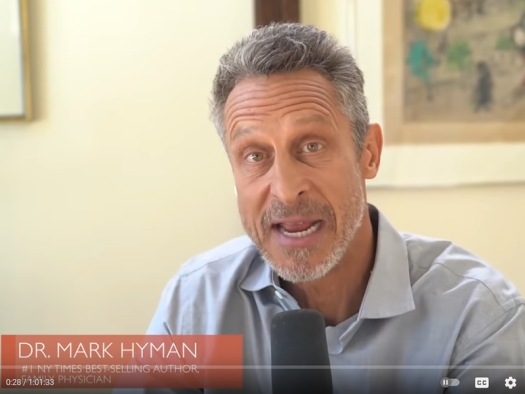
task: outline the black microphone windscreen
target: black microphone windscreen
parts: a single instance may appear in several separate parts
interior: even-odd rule
[[[278,313],[272,320],[271,331],[272,390],[273,394],[290,394],[297,393],[306,394],[310,393],[323,394],[333,394],[332,380],[325,328],[325,321],[323,316],[315,310],[300,309]]]

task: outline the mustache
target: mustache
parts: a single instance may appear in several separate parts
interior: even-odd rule
[[[264,213],[261,222],[262,227],[267,230],[271,227],[273,221],[286,219],[287,217],[296,215],[299,216],[309,216],[318,218],[323,220],[330,224],[335,223],[335,214],[332,208],[328,205],[314,200],[309,199],[307,200],[302,200],[293,206],[288,206],[279,201],[272,201]]]

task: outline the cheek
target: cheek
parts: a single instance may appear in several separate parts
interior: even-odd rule
[[[250,178],[245,176],[242,172],[237,169],[234,173],[234,176],[237,194],[237,199],[239,207],[244,212],[254,214],[264,205],[264,194],[266,189],[264,181],[264,177]]]
[[[249,215],[249,208],[247,202],[249,201],[247,197],[243,195],[242,191],[238,190],[237,201],[239,213],[245,218]]]
[[[362,190],[361,181],[356,171],[355,167],[345,167],[349,169],[344,170],[340,169],[330,174],[320,181],[319,187],[325,191],[325,197],[331,206],[336,216],[344,215],[349,208],[356,203],[356,198],[358,199],[362,198],[361,191]]]
[[[356,177],[354,176],[355,168],[348,165],[342,166],[335,166],[329,171],[324,172],[323,176],[316,176],[317,182],[320,189],[325,191],[327,198],[339,201],[348,197],[349,192],[356,187]]]
[[[257,199],[257,196],[249,187],[247,188],[238,189],[237,194],[238,192],[237,200],[239,212],[245,222],[251,226],[253,226],[254,222],[258,225],[263,212]]]

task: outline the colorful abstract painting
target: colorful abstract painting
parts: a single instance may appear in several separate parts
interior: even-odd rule
[[[525,0],[404,0],[404,54],[403,113],[405,122],[458,122],[462,123],[483,122],[513,122],[524,123],[523,132],[525,136]]]

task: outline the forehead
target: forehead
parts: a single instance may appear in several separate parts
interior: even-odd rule
[[[331,82],[318,72],[310,70],[302,70],[300,71],[263,77],[246,78],[237,84],[228,97],[224,112],[226,128],[231,132],[240,121],[247,120],[260,120],[265,117],[290,115],[292,117],[301,113],[301,117],[306,116],[307,118],[319,120],[324,117],[325,119],[335,121],[339,114],[335,90]]]

